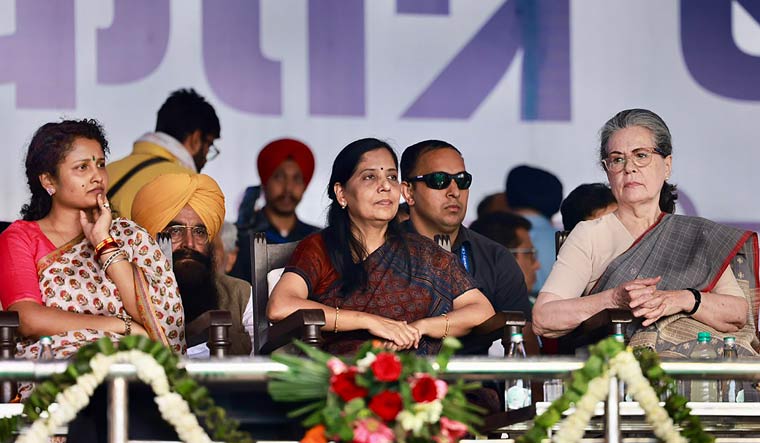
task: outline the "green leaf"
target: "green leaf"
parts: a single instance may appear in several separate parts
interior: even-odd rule
[[[108,337],[103,337],[96,342],[98,352],[108,356],[114,354],[116,350],[113,345],[113,343]]]
[[[590,380],[599,376],[604,372],[604,361],[601,357],[594,355],[589,358],[584,365],[581,371],[584,375],[586,379]]]
[[[127,335],[129,336],[122,337],[119,341],[119,350],[126,351],[138,348],[137,347],[138,341],[138,335]]]

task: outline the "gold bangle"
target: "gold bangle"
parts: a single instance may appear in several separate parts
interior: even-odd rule
[[[450,320],[447,314],[445,313],[444,313],[440,315],[443,317],[444,317],[446,323],[445,324],[445,330],[443,335],[441,338],[441,339],[445,339],[449,334],[450,330]]]
[[[336,333],[338,332],[338,326],[339,312],[340,308],[336,306],[335,309],[335,313],[334,328],[333,332]]]

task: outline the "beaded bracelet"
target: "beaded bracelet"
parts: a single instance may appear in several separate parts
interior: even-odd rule
[[[115,317],[123,321],[125,325],[125,331],[123,335],[127,336],[131,335],[132,317],[128,314],[124,313],[126,314],[117,314]]]
[[[125,257],[121,257],[123,258],[113,260],[109,265],[110,266],[123,261],[126,261],[129,260]],[[104,269],[104,273],[105,272],[108,270]]]
[[[114,248],[114,247],[118,248],[119,246],[117,242],[113,237],[109,236],[98,244],[95,248],[95,259],[99,259],[102,254],[105,250]]]
[[[106,272],[109,266],[116,262],[116,257],[121,256],[125,257],[120,261],[126,260],[128,257],[126,253],[123,249],[119,248],[116,253],[115,253],[108,257],[108,258],[103,265],[103,272]]]

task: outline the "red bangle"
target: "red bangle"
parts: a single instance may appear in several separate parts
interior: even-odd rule
[[[114,238],[109,236],[101,242],[95,247],[95,256],[96,260],[99,260],[102,254],[107,250],[120,247]]]

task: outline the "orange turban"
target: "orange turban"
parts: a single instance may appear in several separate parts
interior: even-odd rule
[[[204,174],[173,173],[159,176],[141,188],[135,197],[132,207],[132,217],[135,222],[145,228],[153,237],[167,226],[187,204],[195,211],[203,222],[209,233],[209,238],[214,238],[219,231],[223,223],[225,215],[225,205],[223,193],[215,180]]]
[[[314,157],[308,146],[297,140],[285,138],[273,141],[266,145],[259,154],[257,161],[257,166],[262,185],[266,184],[274,172],[285,160],[290,159],[294,160],[298,165],[302,173],[305,187],[308,185],[313,175],[315,164]]]

